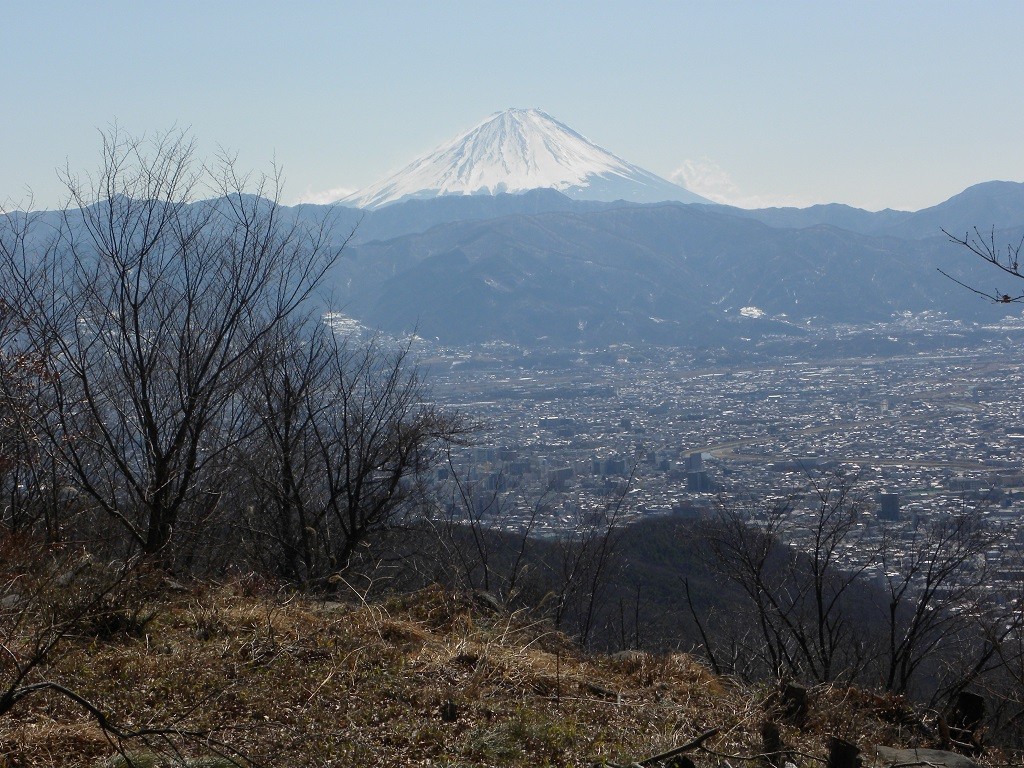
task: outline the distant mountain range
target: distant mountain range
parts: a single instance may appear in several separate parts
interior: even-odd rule
[[[991,181],[972,186],[963,192],[938,205],[915,212],[888,210],[870,212],[839,204],[817,205],[802,209],[792,208],[772,208],[756,210],[729,208],[734,214],[756,219],[774,227],[804,227],[823,224],[864,234],[882,235],[907,239],[919,239],[938,236],[943,228],[952,233],[962,234],[978,227],[986,233],[994,226],[998,230],[1024,225],[1024,184],[1006,181]]]
[[[977,226],[984,232],[1024,226],[1024,182],[992,181],[978,184],[935,206],[914,212],[888,209],[874,212],[834,203],[800,208],[745,209],[708,203],[696,206],[746,219],[752,219],[777,229],[797,229],[823,225],[861,234],[915,240],[941,236],[941,229],[962,234]],[[362,210],[337,204],[331,207],[331,215],[339,229],[356,230],[355,242],[362,243],[426,231],[435,226],[461,221],[485,220],[504,216],[559,212],[585,213],[629,206],[627,201],[606,202],[574,200],[552,189],[540,189],[517,194],[455,196],[415,199],[374,210]],[[305,215],[322,215],[326,206],[304,204],[294,207]]]
[[[355,231],[328,283],[332,306],[365,325],[400,334],[415,328],[420,335],[451,344],[505,341],[528,346],[597,346],[623,342],[715,346],[747,338],[798,337],[827,324],[880,322],[902,313],[941,312],[961,321],[986,321],[1021,312],[1017,305],[994,306],[939,274],[938,267],[969,285],[1018,295],[1023,287],[952,243],[941,232],[995,231],[996,244],[1019,243],[1024,235],[1024,184],[1000,180],[978,184],[938,205],[919,211],[866,211],[839,204],[748,210],[712,204],[601,149],[538,110],[509,110],[496,115],[392,177],[356,194],[343,205],[284,207],[281,216],[316,225],[326,217],[338,245]],[[58,212],[39,213],[41,232],[60,221]]]
[[[962,232],[974,221],[986,232],[995,224],[998,239],[1018,240],[1024,231],[1024,184],[995,182],[976,186],[938,206],[918,212],[866,212],[840,205],[752,211],[710,205],[601,203],[573,201],[549,191],[491,197],[407,202],[365,214],[353,245],[344,253],[335,282],[335,301],[364,324],[398,333],[415,327],[421,335],[454,344],[501,340],[527,345],[598,345],[619,342],[647,343],[724,344],[735,338],[775,334],[802,335],[809,324],[879,322],[902,312],[941,311],[968,321],[999,318],[1007,308],[990,306],[937,272],[938,266],[968,283],[988,286],[998,279],[992,270],[946,240],[939,226]]]
[[[395,203],[376,210],[306,205],[281,209],[282,218],[315,225],[327,217],[338,245],[356,229],[326,285],[331,306],[367,326],[402,335],[414,329],[422,336],[450,345],[503,341],[530,347],[593,347],[617,343],[687,345],[710,348],[733,345],[745,339],[800,338],[811,329],[841,323],[878,323],[901,313],[940,312],[967,322],[986,322],[1021,313],[1018,305],[991,305],[938,273],[938,267],[971,285],[1013,293],[1022,287],[947,240],[939,227],[961,234],[977,226],[986,234],[994,227],[996,243],[1018,243],[1024,235],[1024,183],[990,182],[973,187],[939,205],[916,212],[885,211],[873,213],[840,205],[821,205],[803,209],[743,210],[720,205],[668,203],[646,204],[573,200],[551,189],[491,196],[448,196]],[[45,240],[59,221],[59,212],[40,212],[37,234]]]

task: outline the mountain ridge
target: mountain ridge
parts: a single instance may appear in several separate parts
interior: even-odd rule
[[[940,311],[953,320],[988,322],[1020,307],[987,305],[938,273],[938,266],[965,284],[997,289],[1007,282],[943,235],[940,227],[961,235],[975,226],[986,235],[994,225],[996,242],[1017,243],[1024,234],[1024,183],[990,182],[976,185],[938,205],[918,212],[868,212],[836,204],[800,209],[743,210],[726,206],[580,201],[551,189],[493,196],[454,196],[401,202],[375,210],[306,205],[281,209],[297,226],[318,229],[326,217],[332,244],[346,248],[325,289],[333,306],[367,326],[401,335],[416,327],[423,336],[454,344],[504,340],[522,344],[599,345],[625,342],[709,345],[779,333],[790,336],[832,323],[877,323],[899,314]],[[37,212],[32,246],[44,247],[61,212]],[[757,317],[741,317],[741,309],[755,307]]]
[[[771,333],[801,334],[805,324],[880,322],[900,312],[946,311],[970,321],[994,316],[996,309],[965,299],[960,288],[937,272],[937,266],[970,284],[983,278],[985,265],[965,258],[956,247],[942,239],[907,240],[856,233],[823,224],[797,229],[779,229],[714,208],[667,204],[648,206],[622,206],[587,212],[564,211],[440,225],[425,232],[353,247],[342,267],[339,295],[354,318],[396,334],[416,327],[422,336],[456,344],[500,340],[529,345],[539,341],[559,345],[629,343],[719,343]],[[755,320],[743,317],[740,310],[752,306],[765,312]]]

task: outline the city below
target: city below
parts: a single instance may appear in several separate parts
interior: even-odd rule
[[[580,521],[614,508],[623,521],[670,515],[697,518],[730,506],[762,511],[788,504],[796,521],[819,502],[809,488],[843,480],[859,503],[861,535],[851,537],[846,562],[851,566],[871,557],[871,543],[884,533],[892,540],[910,539],[923,521],[966,509],[977,509],[992,529],[1004,532],[986,556],[995,587],[1019,576],[1024,482],[1020,453],[1024,440],[1024,323],[968,327],[933,316],[895,318],[891,324],[868,327],[830,327],[793,346],[763,354],[764,341],[747,351],[617,347],[597,351],[537,352],[497,343],[474,349],[419,349],[433,397],[481,426],[472,446],[458,451],[451,463],[475,498],[472,510],[454,503],[449,513],[495,527],[538,535],[571,534]],[[851,346],[863,348],[865,338],[883,340],[884,353],[834,357]],[[450,469],[440,468],[437,480],[447,480]]]

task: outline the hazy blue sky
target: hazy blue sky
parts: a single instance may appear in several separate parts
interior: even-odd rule
[[[937,203],[977,182],[994,179],[1024,180],[1024,2],[526,2],[189,2],[4,2],[0,19],[3,114],[0,118],[0,201],[19,202],[30,187],[39,206],[54,206],[61,199],[56,167],[86,168],[96,163],[99,130],[114,121],[135,133],[190,126],[206,152],[222,145],[238,152],[242,165],[264,169],[276,157],[287,177],[285,202],[368,185],[501,108],[539,107],[615,154],[702,193],[742,205],[843,202],[863,207],[916,209]]]

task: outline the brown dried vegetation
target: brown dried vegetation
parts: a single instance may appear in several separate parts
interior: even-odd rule
[[[64,638],[39,673],[74,690],[103,710],[122,731],[156,725],[209,734],[214,742],[229,744],[239,765],[290,766],[370,766],[375,765],[516,766],[628,764],[671,749],[714,727],[721,732],[691,754],[697,765],[718,765],[725,755],[754,756],[760,752],[762,723],[779,720],[782,738],[798,764],[813,765],[826,754],[828,737],[836,735],[860,744],[930,745],[919,725],[922,716],[899,698],[875,696],[841,686],[812,688],[810,717],[802,729],[784,723],[774,690],[745,688],[713,674],[687,654],[593,656],[582,653],[563,636],[519,614],[482,613],[471,598],[435,588],[375,603],[317,601],[293,595],[254,594],[241,583],[223,586],[200,586],[148,601],[146,611],[153,614],[141,633],[75,634]],[[27,699],[0,721],[0,766],[115,766],[115,744],[73,700],[47,694]],[[184,755],[210,755],[200,738],[176,741],[179,762],[141,764],[227,765],[231,763],[184,762]],[[146,744],[122,744],[132,754]],[[987,756],[992,765],[1003,764],[1002,755]]]

